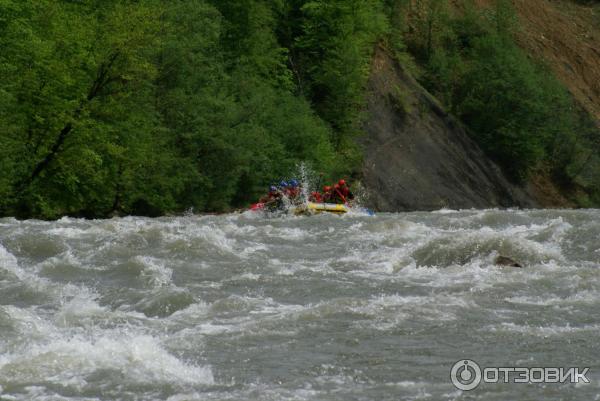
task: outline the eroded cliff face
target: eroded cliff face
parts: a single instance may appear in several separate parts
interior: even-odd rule
[[[433,210],[443,208],[536,207],[540,206],[526,191],[510,183],[497,165],[493,163],[467,134],[462,125],[445,111],[438,101],[429,94],[383,47],[379,46],[375,52],[368,86],[367,119],[364,128],[365,134],[361,140],[364,151],[363,182],[369,194],[369,205],[380,211]]]
[[[371,206],[388,211],[437,209],[441,207],[459,208],[508,206],[529,207],[576,207],[577,194],[572,189],[559,187],[548,174],[541,171],[534,173],[522,188],[508,181],[498,166],[494,164],[468,136],[461,124],[449,115],[438,102],[380,47],[374,57],[369,85],[368,118],[362,143],[365,155],[363,171],[365,184],[371,195]],[[550,0],[512,0],[521,26],[516,37],[518,44],[535,59],[547,64],[569,90],[577,103],[600,128],[600,3],[594,1]],[[474,0],[482,9],[491,7],[494,0]],[[451,1],[459,13],[463,3]]]

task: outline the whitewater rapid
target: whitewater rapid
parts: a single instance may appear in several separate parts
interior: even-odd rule
[[[53,222],[0,219],[0,401],[17,400],[411,400],[600,399],[600,210],[479,210],[461,211],[443,210],[427,213],[267,218],[260,214],[167,217],[155,219],[131,217],[92,221],[66,218]],[[525,366],[590,367],[590,384],[484,384],[465,393],[453,386],[449,375],[454,362],[469,358],[485,366]],[[494,266],[497,255],[509,256],[524,265],[524,269]]]

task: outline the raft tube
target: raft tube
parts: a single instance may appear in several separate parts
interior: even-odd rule
[[[348,206],[344,204],[319,203],[308,202],[306,206],[307,209],[313,211],[317,213],[324,212],[343,214],[349,212],[350,210]]]

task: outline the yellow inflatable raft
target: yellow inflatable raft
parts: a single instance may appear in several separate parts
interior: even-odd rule
[[[320,203],[308,202],[307,204],[297,208],[295,211],[296,214],[300,214],[309,213],[314,214],[326,212],[329,213],[342,214],[346,213],[350,211],[347,205],[342,204]]]

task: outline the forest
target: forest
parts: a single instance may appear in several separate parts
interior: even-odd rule
[[[356,141],[362,134],[366,85],[374,46],[384,44],[468,129],[470,134],[516,183],[523,183],[534,171],[544,170],[565,188],[576,188],[585,195],[578,200],[583,207],[600,203],[600,178],[590,172],[599,171],[600,142],[594,122],[575,105],[569,94],[541,62],[530,59],[513,39],[520,26],[508,0],[497,0],[494,8],[482,10],[465,0],[458,11],[445,0],[277,0],[0,0],[0,215],[52,219],[66,215],[94,218],[117,214],[158,215],[187,211],[220,212],[243,207],[263,193],[269,184],[296,172],[301,162],[328,178],[345,177],[360,180],[361,150]]]

